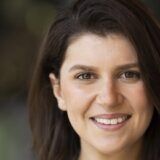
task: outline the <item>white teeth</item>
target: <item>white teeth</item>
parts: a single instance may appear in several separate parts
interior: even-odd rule
[[[117,124],[118,120],[116,119],[112,119],[111,122],[111,124]]]
[[[127,118],[127,116],[124,116],[120,117],[111,119],[101,118],[94,118],[95,121],[99,123],[110,125],[114,125],[124,122]]]
[[[118,118],[118,123],[120,123],[124,120],[122,118]]]

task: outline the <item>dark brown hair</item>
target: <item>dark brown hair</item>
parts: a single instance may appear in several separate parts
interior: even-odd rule
[[[48,77],[51,72],[55,74],[58,78],[63,61],[65,57],[65,52],[72,37],[88,32],[103,36],[107,34],[121,34],[128,38],[135,48],[137,52],[137,55],[144,82],[150,97],[155,108],[153,117],[149,127],[144,136],[144,143],[141,158],[143,160],[160,160],[160,84],[159,86],[160,78],[160,29],[157,21],[153,17],[149,10],[138,0],[78,0],[69,8],[64,11],[59,13],[56,19],[50,28],[47,34],[41,51],[38,58],[29,94],[29,109],[30,123],[33,136],[33,146],[38,156],[39,160],[77,160],[80,150],[80,145],[79,138],[70,125],[66,112],[61,111],[57,106],[57,102],[52,92],[52,88]]]

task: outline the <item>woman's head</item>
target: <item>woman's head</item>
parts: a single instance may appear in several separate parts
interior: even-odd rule
[[[67,112],[70,123],[80,138],[81,146],[81,153],[80,155],[82,159],[93,159],[97,157],[97,153],[101,153],[101,155],[105,155],[105,158],[98,158],[101,159],[108,159],[106,155],[119,156],[123,154],[123,159],[128,159],[128,156],[132,155],[132,159],[137,159],[137,151],[140,147],[142,142],[143,136],[151,121],[153,113],[153,106],[147,94],[138,63],[136,52],[131,43],[126,38],[121,35],[111,34],[104,37],[89,33],[80,36],[69,45],[66,51],[66,55],[60,71],[60,79],[55,78],[53,73],[50,74],[50,78],[52,83],[54,93],[58,101],[58,107],[63,111]],[[131,155],[124,155],[127,151]]]
[[[160,107],[160,102],[158,97],[160,96],[160,89],[158,83],[160,80],[160,70],[159,66],[160,60],[159,46],[158,45],[160,37],[160,32],[156,23],[146,10],[146,9],[139,1],[115,0],[79,0],[67,11],[59,15],[51,27],[48,33],[37,63],[30,94],[30,117],[34,140],[35,147],[42,159],[63,159],[72,159],[78,155],[80,150],[80,145],[79,138],[70,125],[66,112],[60,110],[58,107],[57,101],[53,94],[49,76],[51,72],[59,82],[61,78],[60,74],[61,68],[65,61],[67,56],[67,49],[82,36],[88,34],[100,37],[104,39],[112,35],[116,35],[125,38],[131,45],[134,48],[139,67],[141,72],[145,87],[147,91],[146,93],[155,109],[153,119],[145,137],[154,136],[147,141],[153,142],[157,140],[157,137],[159,133],[158,122],[159,124],[159,115],[158,111]],[[79,51],[77,56],[81,56]],[[56,81],[52,82],[56,84]],[[68,158],[65,158],[67,154]]]

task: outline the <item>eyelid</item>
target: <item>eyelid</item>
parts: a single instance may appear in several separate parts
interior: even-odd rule
[[[141,79],[141,72],[136,70],[127,70],[122,72],[117,76],[123,79],[130,80],[136,80]],[[127,77],[129,78],[125,77],[121,77],[125,74],[127,73],[132,73],[133,75],[133,77]]]
[[[77,78],[86,74],[87,76],[87,74],[91,76],[94,76],[94,78],[90,78],[86,79],[88,78],[85,79],[84,77],[84,80],[96,79],[97,79],[98,76],[93,72],[89,71],[83,71],[79,73],[74,76],[75,79],[78,79],[83,80],[83,79]]]

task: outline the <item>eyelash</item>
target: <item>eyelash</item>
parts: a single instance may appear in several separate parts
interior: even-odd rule
[[[87,80],[96,79],[97,77],[94,73],[90,72],[85,72],[83,73],[79,73],[79,74],[75,76],[75,79],[83,80]]]
[[[141,75],[140,72],[136,71],[127,71],[120,73],[118,76],[119,78],[127,81],[135,81],[141,79]],[[89,81],[90,80],[97,79],[98,77],[95,73],[89,72],[82,72],[84,73],[80,73],[74,76],[76,77],[73,78],[81,80],[85,80]]]
[[[141,79],[141,75],[140,72],[136,71],[126,71],[120,74],[120,78],[127,80],[137,80]],[[128,76],[130,77],[127,77]]]

